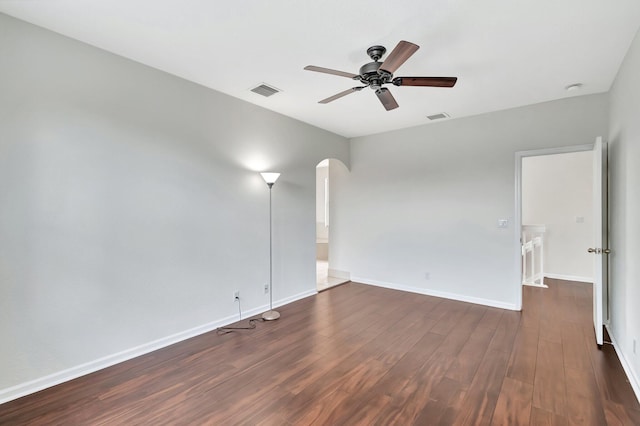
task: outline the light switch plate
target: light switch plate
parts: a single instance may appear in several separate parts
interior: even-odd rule
[[[508,228],[508,219],[498,219],[498,228]]]

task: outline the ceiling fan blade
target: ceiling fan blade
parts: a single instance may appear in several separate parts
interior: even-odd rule
[[[376,94],[383,105],[387,111],[397,108],[399,106],[389,90],[385,88],[382,88],[378,90],[377,89]]]
[[[413,86],[436,87],[453,87],[457,81],[457,77],[397,77],[393,79],[392,83],[397,86]]]
[[[346,72],[331,69],[309,65],[303,68],[306,70],[318,72],[335,75],[341,76],[354,79],[358,77],[358,75]]]
[[[352,93],[362,90],[365,86],[361,87],[355,87],[351,88],[332,96],[322,100],[317,103],[323,104],[326,104],[340,98]]]
[[[387,72],[392,74],[410,57],[419,49],[418,45],[402,40],[396,46],[393,50],[387,57],[384,62],[379,69]]]

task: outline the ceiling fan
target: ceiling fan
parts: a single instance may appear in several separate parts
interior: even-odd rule
[[[445,87],[453,87],[456,83],[457,77],[393,77],[393,73],[409,58],[419,49],[418,45],[403,40],[399,42],[383,62],[377,62],[386,52],[386,48],[378,45],[368,48],[367,53],[373,61],[362,66],[359,70],[359,74],[355,74],[311,65],[304,67],[305,70],[313,71],[341,76],[360,81],[364,85],[354,87],[322,100],[318,103],[325,104],[368,87],[374,90],[378,98],[387,111],[394,109],[399,106],[389,90],[382,85],[391,84],[398,86]]]

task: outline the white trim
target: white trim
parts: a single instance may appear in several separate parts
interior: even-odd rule
[[[343,279],[350,280],[350,272],[346,271],[343,271],[329,268],[328,271],[328,276]]]
[[[627,360],[623,352],[618,345],[614,335],[608,325],[605,324],[605,326],[611,339],[612,344],[624,370],[635,394],[637,400],[640,402],[640,381],[638,377],[631,364]]]
[[[285,298],[273,303],[273,307],[278,307],[283,306],[288,304],[302,299],[308,297],[318,294],[317,289],[313,288],[315,289],[305,291],[289,297]],[[261,306],[263,307],[256,308],[257,313],[255,314],[264,312],[268,310],[268,305]]]
[[[549,287],[545,284],[541,284],[533,282],[523,282],[522,285],[530,286],[535,287],[543,288],[547,288]]]
[[[569,146],[549,148],[537,149],[533,150],[521,151],[516,152],[516,155],[520,155],[523,157],[537,156],[552,155],[568,153],[580,152],[585,151],[592,151],[595,144],[591,143],[592,144],[586,144]]]
[[[399,284],[392,283],[375,280],[363,277],[353,277],[352,280],[354,282],[377,286],[391,289],[409,292],[449,299],[476,304],[510,310],[518,310],[515,304],[513,304],[487,299],[451,293],[428,289],[412,287]]]
[[[329,181],[328,177],[325,177],[324,180],[324,227],[327,228],[329,227]]]
[[[547,278],[563,280],[572,281],[585,282],[589,283],[593,283],[593,277],[574,276],[572,275],[557,274],[545,272],[545,277]]]
[[[204,333],[214,330],[219,327],[232,323],[238,320],[237,314],[174,334],[88,362],[33,380],[0,390],[0,404],[56,385],[100,370],[151,352]]]
[[[516,292],[515,298],[516,302],[516,310],[522,310],[522,265],[521,242],[522,214],[521,210],[522,200],[522,161],[523,157],[550,155],[575,152],[590,151],[593,149],[593,144],[571,146],[523,151],[519,151],[515,153],[515,195],[514,240],[514,281]]]
[[[4,389],[0,389],[0,405],[7,402],[80,377],[137,357],[214,330],[218,328],[238,321],[238,315],[235,314],[177,333],[119,352],[45,376]],[[280,300],[273,306],[282,306],[295,301],[317,294],[317,290],[310,290]],[[243,319],[267,311],[270,305],[266,304],[243,313]]]

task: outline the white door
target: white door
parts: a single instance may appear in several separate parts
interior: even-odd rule
[[[604,326],[603,313],[605,304],[608,271],[607,270],[607,254],[609,254],[607,233],[608,229],[607,224],[607,156],[606,143],[602,143],[602,138],[598,136],[593,149],[594,155],[593,188],[595,236],[594,241],[594,247],[588,249],[589,252],[593,254],[594,264],[593,309],[593,317],[596,342],[599,346],[603,344],[603,324]]]

